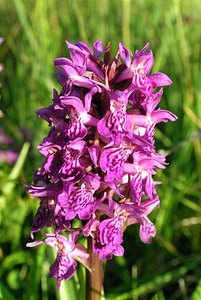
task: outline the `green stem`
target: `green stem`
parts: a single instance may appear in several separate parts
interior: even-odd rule
[[[89,237],[88,240],[88,249],[90,257],[90,271],[87,271],[87,300],[101,300],[101,294],[103,282],[102,266],[102,262],[99,258],[98,255],[93,252],[93,241],[91,237]]]

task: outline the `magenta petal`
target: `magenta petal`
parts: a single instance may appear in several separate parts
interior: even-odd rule
[[[133,77],[133,72],[129,69],[127,68],[123,70],[117,78],[115,82],[118,83],[122,81],[132,79]]]
[[[137,173],[133,175],[135,176],[132,177],[131,186],[132,197],[132,201],[137,204],[140,204],[143,191],[142,186],[142,177],[140,172]]]
[[[26,244],[26,247],[34,247],[39,245],[43,243],[43,241],[42,240],[38,240],[38,241],[31,242]]]
[[[91,145],[93,146],[87,147],[87,148],[89,152],[90,157],[94,165],[98,165],[97,164],[99,158],[100,152],[101,149],[100,146],[96,145]]]
[[[57,203],[62,207],[66,207],[68,199],[68,196],[66,192],[64,191],[58,195],[57,199]]]
[[[57,69],[55,73],[57,77],[58,82],[63,86],[66,82],[68,78],[68,76],[65,71],[61,69]]]
[[[119,43],[119,50],[120,56],[127,67],[130,67],[131,62],[131,58],[130,51],[121,43]]]
[[[140,225],[140,233],[139,231],[140,238],[143,243],[147,244],[151,243],[152,237],[155,237],[156,233],[156,231],[155,227],[152,222],[151,223],[148,219],[144,219],[143,222],[144,223]]]
[[[136,114],[134,115],[127,115],[128,121],[129,119],[129,121],[131,125],[133,121],[136,126],[144,127],[148,127],[146,126],[150,125],[150,123],[151,121],[149,116],[145,115]]]
[[[82,113],[84,110],[83,104],[81,100],[79,98],[70,96],[62,96],[60,97],[61,103],[61,104],[67,106],[71,106],[75,107],[78,113]]]
[[[98,204],[98,202],[93,196],[94,191],[91,189],[88,182],[87,181],[85,185],[84,183],[80,186],[75,186],[71,185],[68,192],[68,200],[65,207],[66,211],[66,220],[70,220],[74,219],[76,215],[82,220],[89,219],[96,209]],[[95,179],[91,178],[92,183],[91,184],[91,185],[93,189],[93,184],[98,187],[99,186],[99,182],[98,178]]]
[[[72,75],[70,78],[73,84],[77,86],[84,87],[90,89],[92,89],[94,87],[94,83],[90,80],[85,77],[84,77],[77,75]]]
[[[80,41],[75,44],[84,54],[90,54],[91,51],[90,50],[89,46],[87,45],[88,44],[82,41]]]
[[[152,120],[156,123],[171,121],[175,121],[177,120],[177,116],[174,114],[166,110],[163,110],[159,109],[155,111],[151,114],[151,116]]]
[[[151,114],[157,106],[161,99],[163,93],[163,89],[162,88],[157,92],[153,93],[146,101],[145,105],[144,106],[147,114]]]
[[[54,60],[54,64],[57,69],[58,67],[63,69],[68,76],[72,75],[76,75],[78,73],[75,67],[74,65],[73,67],[72,61],[68,60],[70,59],[64,58],[57,58]]]
[[[154,82],[154,88],[157,87],[163,86],[167,86],[172,84],[172,81],[166,74],[158,72],[156,73],[152,73],[152,74],[148,76],[151,81]]]
[[[50,226],[51,224],[51,220],[54,215],[55,203],[55,201],[53,200],[48,200],[44,199],[46,200],[41,200],[41,202],[37,212],[35,216],[34,217],[34,221],[33,221],[30,233],[31,238],[33,239],[34,237],[34,233],[38,232],[39,231],[45,226]]]
[[[93,47],[94,51],[93,49],[93,55],[96,57],[101,56],[99,55],[103,54],[104,50],[104,48],[102,44],[102,41],[100,40],[96,40],[98,41],[94,42]]]
[[[51,184],[49,185],[44,186],[28,185],[26,187],[27,191],[34,197],[35,197],[44,198],[42,197],[48,198],[52,198],[56,196],[59,189],[59,187],[55,185]]]
[[[89,58],[87,61],[87,70],[92,72],[98,76],[96,77],[98,77],[102,80],[104,80],[104,75],[101,69],[97,63],[93,60]]]
[[[100,223],[98,219],[94,218],[90,218],[88,222],[82,227],[82,232],[85,237],[92,236],[93,234],[99,226]]]
[[[77,260],[87,268],[89,269],[90,268],[90,264],[89,255],[87,251],[82,244],[77,243],[75,248],[72,253],[72,258],[75,258]]]
[[[87,53],[86,49],[82,50],[81,48],[76,45],[72,44],[67,41],[66,42],[67,46],[68,46],[71,58],[74,64],[78,66],[84,66],[86,63],[86,57],[88,53]]]
[[[76,270],[77,263],[67,255],[58,255],[55,262],[54,263],[50,268],[50,277],[55,278],[57,282],[58,287],[60,287],[60,284],[63,279],[67,280],[69,279],[75,274]]]
[[[94,87],[85,95],[84,100],[85,104],[85,108],[86,112],[89,112],[91,108],[91,102],[94,95],[94,94],[99,93],[103,90],[100,87],[96,86]]]
[[[138,49],[135,53],[134,58],[132,65],[134,68],[138,68],[140,64],[141,69],[144,71],[144,74],[148,74],[153,66],[154,60],[153,54],[151,50],[147,51],[147,50],[149,47],[149,43],[145,43],[147,44],[139,51]]]
[[[143,169],[149,170],[155,168],[164,169],[165,167],[163,162],[163,164],[156,160],[151,158],[152,157],[147,157],[149,158],[145,158],[140,161],[139,164]]]
[[[141,207],[142,207],[144,211],[144,215],[147,216],[158,206],[160,205],[160,201],[157,195],[153,200],[147,199],[149,200],[144,200],[141,205]]]
[[[123,174],[123,165],[126,159],[126,156],[124,156],[124,151],[120,148],[110,148],[112,149],[108,149],[102,152],[100,159],[100,166],[103,171],[106,172],[105,180],[106,182],[110,182],[116,179],[120,181],[122,180]]]
[[[89,174],[85,176],[84,179],[84,180],[86,187],[95,191],[99,189],[100,185],[100,178],[98,174],[88,173]]]
[[[123,240],[121,229],[123,225],[123,223],[119,224],[119,220],[118,217],[110,219],[107,219],[101,222],[99,228],[100,232],[99,239],[100,237],[100,242],[103,246],[98,250],[100,259],[111,259],[113,254],[114,255],[123,255],[124,252],[122,247],[121,244]]]

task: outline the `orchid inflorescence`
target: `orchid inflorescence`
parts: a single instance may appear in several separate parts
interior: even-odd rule
[[[48,122],[50,129],[49,133],[38,147],[41,154],[45,157],[41,168],[35,172],[33,184],[27,185],[27,190],[32,196],[40,198],[40,205],[34,219],[31,229],[31,237],[45,226],[52,227],[54,233],[47,233],[46,238],[26,244],[30,247],[38,245],[44,242],[48,245],[57,249],[57,255],[56,260],[50,269],[50,276],[55,278],[59,287],[61,279],[70,279],[76,271],[77,259],[89,268],[89,254],[85,248],[78,240],[82,237],[90,237],[93,241],[93,251],[98,255],[100,260],[112,259],[113,255],[120,256],[124,255],[123,240],[123,233],[128,225],[139,224],[139,236],[143,243],[150,243],[156,232],[154,224],[147,217],[160,202],[157,194],[156,187],[160,182],[154,181],[155,169],[165,169],[165,156],[157,153],[154,144],[155,125],[161,122],[176,121],[176,116],[168,111],[157,108],[163,93],[163,87],[172,83],[169,77],[163,73],[149,73],[155,60],[147,42],[142,50],[136,51],[134,55],[121,43],[115,56],[111,58],[110,43],[104,49],[102,41],[98,39],[93,45],[92,51],[84,41],[73,44],[66,42],[71,58],[56,58],[54,63],[58,80],[61,85],[60,93],[53,89],[53,104],[36,112],[38,116]]]

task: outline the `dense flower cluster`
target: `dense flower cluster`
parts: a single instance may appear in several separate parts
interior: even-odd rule
[[[171,85],[170,77],[162,73],[150,73],[154,60],[152,51],[148,49],[150,44],[146,44],[142,50],[136,51],[134,55],[121,43],[115,56],[111,59],[110,44],[104,49],[102,43],[99,39],[93,45],[92,51],[87,44],[80,42],[73,44],[67,42],[70,58],[56,58],[54,63],[58,80],[61,85],[61,92],[53,91],[53,102],[49,107],[38,110],[37,115],[48,122],[50,126],[49,134],[37,148],[44,157],[44,161],[40,169],[35,172],[34,183],[27,186],[27,190],[32,196],[40,198],[40,204],[31,228],[31,237],[45,226],[52,226],[54,234],[47,234],[46,239],[26,244],[31,247],[43,243],[57,248],[57,258],[50,270],[50,276],[56,278],[59,286],[62,279],[68,279],[75,274],[76,258],[87,266],[88,254],[86,249],[77,242],[80,236],[93,238],[93,251],[99,255],[100,260],[111,259],[113,255],[123,256],[124,250],[122,245],[123,239],[123,233],[127,226],[135,223],[139,223],[139,236],[143,243],[150,243],[156,232],[154,224],[149,220],[148,216],[159,203],[156,187],[159,183],[152,180],[157,168],[161,169],[165,168],[165,156],[157,153],[154,144],[154,133],[155,125],[161,122],[176,121],[176,116],[168,111],[157,108],[163,93],[162,86]],[[68,232],[68,237],[60,234],[64,232]]]

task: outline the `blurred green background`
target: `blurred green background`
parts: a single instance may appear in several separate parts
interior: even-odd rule
[[[93,0],[0,0],[0,35],[6,40],[0,47],[0,60],[4,65],[4,70],[0,75],[2,99],[0,103],[4,116],[0,121],[0,127],[4,128],[5,132],[15,140],[15,148],[20,154],[19,159],[14,166],[0,164],[0,198],[1,220],[0,272],[1,284],[0,299],[11,300],[50,300],[55,299],[69,300],[84,299],[84,286],[80,285],[84,280],[84,270],[79,266],[78,275],[63,285],[59,294],[53,280],[48,278],[48,271],[54,255],[45,245],[35,249],[27,249],[25,245],[30,240],[29,230],[39,202],[27,195],[23,188],[24,181],[31,182],[34,170],[39,167],[42,159],[36,148],[48,131],[47,123],[35,117],[35,110],[50,105],[53,87],[60,89],[54,74],[53,58],[68,55],[64,40],[72,42],[82,40],[92,45],[95,40],[102,39],[105,46],[110,40],[114,54],[119,42],[123,42],[132,52],[143,47],[147,41],[156,56],[153,71],[166,72],[174,82],[170,87],[165,87],[163,99],[160,106],[175,113],[179,117],[176,122],[159,125],[156,132],[157,149],[169,153],[167,170],[157,172],[156,180],[163,181],[158,190],[162,206],[152,214],[151,219],[156,223],[157,235],[149,246],[142,244],[139,239],[137,226],[130,227],[125,235],[125,257],[114,258],[105,265],[104,289],[106,299],[125,300],[149,299],[156,300],[172,299],[201,300],[201,5],[199,0],[103,0],[99,1]]]

